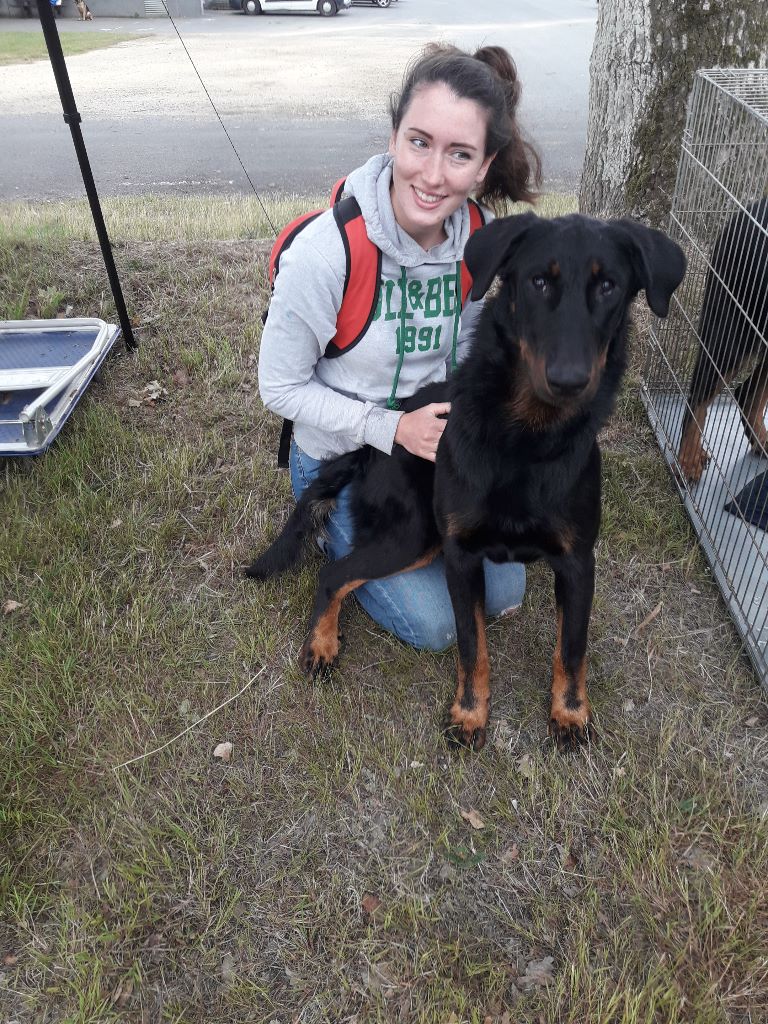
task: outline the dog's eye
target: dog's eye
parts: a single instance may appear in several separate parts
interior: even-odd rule
[[[600,282],[599,290],[601,294],[606,295],[610,294],[614,290],[615,286],[615,282],[610,279],[605,279]]]
[[[534,288],[539,291],[544,291],[546,288],[548,283],[546,278],[542,275],[534,275],[531,280],[531,282]]]

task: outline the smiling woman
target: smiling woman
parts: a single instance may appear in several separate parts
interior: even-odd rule
[[[539,174],[538,156],[521,138],[516,119],[520,88],[514,63],[505,49],[489,46],[471,55],[451,47],[432,45],[412,62],[391,108],[392,129],[388,152],[373,157],[346,177],[343,197],[334,208],[314,218],[282,253],[260,352],[259,383],[264,405],[294,425],[289,469],[297,498],[315,478],[324,460],[368,445],[390,455],[396,445],[434,464],[451,405],[443,400],[405,411],[402,404],[424,385],[444,382],[466,353],[482,302],[471,301],[462,252],[471,233],[494,215],[484,203],[531,199]],[[441,557],[407,573],[363,583],[354,593],[378,624],[415,647],[441,649],[452,643],[456,631]],[[376,251],[378,263],[367,322],[349,339],[342,331],[349,303],[341,311],[349,280],[358,281],[347,230],[354,223]],[[487,611],[493,615],[516,608],[522,599],[525,576],[520,564],[486,565]],[[345,488],[327,525],[326,553],[336,561],[353,547],[355,530]],[[401,528],[407,532],[411,526],[405,514]]]

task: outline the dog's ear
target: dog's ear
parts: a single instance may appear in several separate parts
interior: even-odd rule
[[[464,252],[464,259],[473,280],[471,295],[472,300],[477,300],[485,295],[501,265],[506,261],[515,245],[519,243],[524,235],[538,219],[533,213],[526,214],[497,219],[475,232],[467,242]]]
[[[618,233],[621,241],[627,250],[640,288],[644,289],[649,307],[658,317],[666,317],[672,295],[684,277],[687,261],[681,248],[662,232],[648,227],[634,220],[623,219],[611,223],[611,228]]]

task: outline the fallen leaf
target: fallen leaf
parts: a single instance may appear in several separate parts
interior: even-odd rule
[[[110,525],[110,529],[115,529],[119,528],[122,524],[122,520],[118,518],[118,519],[113,520],[111,524]]]
[[[179,368],[173,374],[173,379],[176,384],[183,387],[187,386],[190,382],[190,377],[186,370],[182,368]]]
[[[154,401],[160,400],[168,395],[167,389],[161,385],[159,381],[155,380],[151,380],[142,390],[142,394],[145,394],[149,400]]]
[[[227,951],[222,958],[220,966],[220,974],[225,983],[231,983],[235,975],[235,968],[236,962],[235,957]]]
[[[752,716],[745,721],[745,725],[748,727],[753,727],[758,724],[759,720],[758,716]]]
[[[624,701],[622,705],[622,709],[624,712],[629,714],[635,710],[635,702],[631,698]]]
[[[3,602],[2,607],[2,613],[5,615],[9,615],[23,607],[23,603],[9,599]]]
[[[656,606],[638,625],[635,630],[636,635],[638,635],[659,615],[663,607],[663,602],[659,602]]]
[[[714,857],[701,847],[694,844],[687,849],[682,855],[681,860],[689,866],[697,870],[715,871],[718,863]]]
[[[466,810],[460,808],[461,817],[469,823],[473,829],[480,830],[484,828],[485,824],[477,811],[473,808]]]
[[[222,742],[216,746],[213,752],[213,756],[221,759],[226,762],[230,762],[233,749],[233,744],[230,742]]]
[[[510,847],[501,854],[500,859],[503,863],[515,863],[519,858],[519,849],[517,844],[513,843]]]
[[[6,954],[3,958],[2,962],[4,966],[11,966],[15,965],[18,961],[18,956],[11,954]]]
[[[535,776],[535,767],[529,754],[525,754],[517,761],[516,766],[519,773],[525,778],[532,780]]]
[[[361,901],[361,905],[363,910],[366,915],[371,916],[381,905],[382,901],[378,896],[372,893],[365,893]]]
[[[517,985],[527,991],[537,987],[545,987],[554,981],[554,959],[551,957],[547,957],[541,960],[528,963],[525,974],[517,979]]]
[[[129,408],[140,408],[143,402],[132,398],[128,398],[127,404]]]
[[[396,993],[397,987],[397,983],[391,976],[391,967],[387,964],[382,962],[380,963],[371,965],[362,971],[362,980],[365,987],[369,991],[380,995],[386,999],[390,998]]]
[[[562,861],[562,866],[564,870],[572,870],[578,865],[578,861],[573,852],[569,850],[566,853]]]
[[[118,1008],[124,1008],[128,1002],[133,991],[134,984],[132,979],[128,978],[118,983],[111,997],[111,1001],[112,1005]]]

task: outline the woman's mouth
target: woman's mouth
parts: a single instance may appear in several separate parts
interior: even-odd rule
[[[445,198],[445,196],[425,192],[415,186],[412,186],[414,194],[419,204],[420,205],[427,209],[433,208]]]

